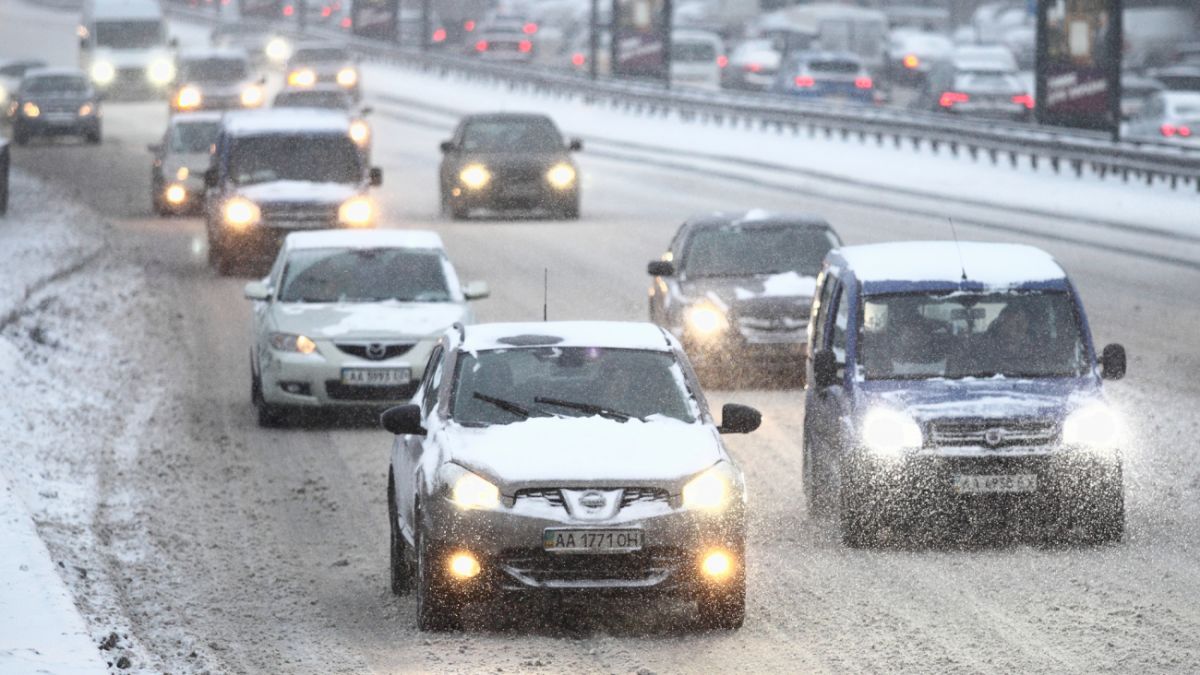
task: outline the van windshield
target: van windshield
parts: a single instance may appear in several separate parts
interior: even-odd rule
[[[336,183],[356,183],[363,177],[363,168],[357,148],[348,136],[297,136],[282,134],[263,137],[240,138],[234,141],[229,163],[230,174],[235,184],[244,185],[278,181],[298,181]]]
[[[97,22],[94,27],[96,46],[120,49],[145,49],[162,45],[163,39],[162,22],[155,20],[146,21],[111,21]]]
[[[1065,292],[958,293],[946,294],[904,294],[869,296],[864,300],[860,329],[859,361],[866,379],[989,378],[999,376],[1024,378],[1082,376],[1088,369],[1088,358],[1072,298]]]
[[[244,60],[233,58],[207,58],[188,61],[184,62],[181,75],[183,81],[210,82],[236,82],[248,78],[248,66]]]

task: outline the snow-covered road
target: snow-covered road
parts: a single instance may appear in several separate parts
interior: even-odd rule
[[[1200,570],[1194,563],[1200,547],[1200,399],[1197,304],[1188,298],[1200,283],[1198,267],[1157,261],[1147,252],[1200,260],[1194,246],[1152,234],[1037,216],[1011,217],[1030,226],[1023,233],[975,224],[981,207],[844,187],[830,192],[789,190],[786,181],[748,181],[669,162],[583,152],[584,216],[578,223],[524,221],[451,223],[438,216],[435,168],[450,119],[367,94],[375,108],[375,159],[387,173],[380,197],[389,227],[431,227],[442,235],[462,277],[487,279],[494,296],[477,307],[480,320],[540,318],[543,267],[551,272],[550,313],[553,318],[644,319],[647,260],[659,256],[681,219],[697,211],[755,206],[817,212],[827,217],[849,243],[947,236],[945,223],[904,205],[956,216],[963,238],[1022,241],[1045,247],[1062,261],[1081,289],[1098,343],[1123,342],[1131,353],[1130,376],[1110,390],[1129,414],[1138,435],[1127,473],[1130,516],[1126,543],[1100,548],[1052,547],[1001,537],[898,550],[854,551],[841,548],[832,523],[807,516],[799,487],[803,398],[798,391],[773,387],[711,393],[714,402],[737,401],[761,407],[766,418],[760,432],[731,441],[750,488],[749,603],[746,627],[735,633],[698,632],[683,609],[633,603],[478,609],[464,634],[422,635],[413,628],[413,600],[393,598],[387,587],[384,489],[389,438],[369,425],[262,431],[249,406],[248,308],[240,293],[243,280],[218,278],[204,265],[202,223],[149,216],[147,143],[155,141],[166,120],[162,105],[110,104],[104,146],[37,145],[15,152],[17,166],[61,187],[117,226],[97,263],[43,292],[58,298],[22,316],[1,334],[45,385],[63,388],[63,409],[33,436],[66,471],[22,477],[87,490],[96,510],[86,520],[57,514],[28,491],[52,555],[89,574],[64,573],[95,635],[111,625],[137,668],[157,672],[879,672],[1186,672],[1200,669]],[[0,0],[0,18],[29,11],[36,34],[14,42],[0,20],[0,44],[49,51],[70,62],[73,19]],[[1143,224],[1178,227],[1175,199],[1156,223],[1156,192],[1129,187]],[[1106,248],[1064,241],[1062,232],[1117,244]],[[1078,197],[1066,183],[1055,196],[1067,209]],[[76,385],[96,389],[91,395],[69,395]],[[996,198],[1027,206],[1018,193]],[[69,366],[91,365],[68,378]]]

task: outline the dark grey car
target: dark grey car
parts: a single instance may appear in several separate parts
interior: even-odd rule
[[[65,135],[83,137],[88,143],[99,144],[102,138],[99,99],[85,74],[76,68],[38,68],[27,71],[6,112],[12,125],[12,135],[16,145],[25,145],[32,137]]]

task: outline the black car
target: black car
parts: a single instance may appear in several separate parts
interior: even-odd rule
[[[842,243],[827,221],[812,215],[752,211],[741,213],[717,213],[690,219],[681,226],[663,257],[650,263],[647,270],[654,278],[649,291],[649,320],[678,336],[697,369],[708,376],[733,376],[737,367],[749,361],[769,371],[786,371],[802,379],[809,317],[818,276],[825,254]]]
[[[27,71],[9,105],[7,113],[12,125],[12,136],[17,145],[25,145],[32,137],[65,135],[83,137],[88,143],[97,144],[101,142],[101,113],[98,97],[85,73],[78,69],[62,68],[38,68]]]
[[[567,219],[579,218],[580,194],[578,170],[569,153],[580,150],[583,144],[578,139],[565,143],[556,125],[546,116],[534,114],[496,113],[467,116],[459,124],[452,139],[441,144],[444,157],[440,167],[440,186],[443,209],[456,219],[468,218],[472,209],[518,209],[532,211],[547,211]]]

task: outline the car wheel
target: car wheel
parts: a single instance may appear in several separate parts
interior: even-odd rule
[[[433,561],[436,554],[436,546],[418,525],[416,546],[417,550],[417,575],[416,592],[418,629],[426,632],[460,630],[462,626],[462,603],[460,599],[449,596],[444,587],[444,582]],[[415,520],[420,521],[419,515]]]
[[[821,471],[816,465],[813,450],[813,444],[810,433],[805,432],[802,456],[802,481],[808,514],[813,517],[828,516],[832,509],[828,486]]]
[[[262,392],[262,386],[261,377],[254,371],[252,363],[251,399],[257,413],[257,424],[263,428],[282,428],[288,425],[289,416],[287,410],[279,406],[275,406],[266,402]]]
[[[95,145],[101,144],[102,140],[102,131],[97,127],[96,129],[88,131],[85,135],[85,141],[90,144]]]
[[[580,217],[580,201],[577,199],[564,208],[561,214],[562,219],[569,220],[578,220]]]
[[[451,219],[457,221],[469,219],[469,209],[463,204],[450,200],[448,204]]]
[[[1120,465],[1095,489],[1094,497],[1086,502],[1083,515],[1084,542],[1092,544],[1099,544],[1120,542],[1123,538],[1125,527],[1125,511],[1123,481]]]
[[[732,580],[729,586],[715,591],[701,593],[697,600],[698,620],[703,627],[716,630],[735,630],[743,627],[745,614],[745,574],[739,574],[736,579]]]
[[[27,145],[30,139],[30,133],[21,126],[15,126],[13,129],[13,141],[19,146],[23,146]]]
[[[843,474],[839,498],[839,525],[841,538],[844,545],[850,548],[869,548],[877,546],[879,542],[879,525],[870,512],[870,505],[864,492]]]
[[[396,507],[394,478],[389,472],[388,492],[387,490],[390,542],[390,579],[392,592],[397,595],[407,595],[412,589],[412,571],[407,558],[406,543],[400,530],[398,520],[398,515]]]

